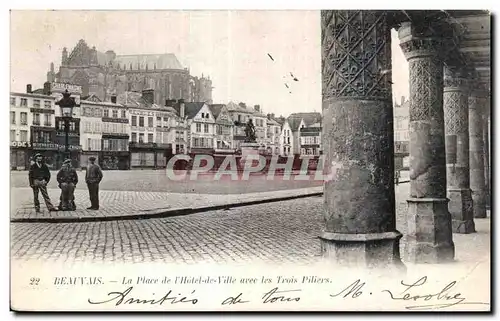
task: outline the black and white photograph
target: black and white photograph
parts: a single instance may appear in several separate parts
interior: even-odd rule
[[[11,311],[18,311],[433,311],[491,311],[492,171],[492,11],[482,10],[113,10],[10,10],[10,137],[9,142]]]

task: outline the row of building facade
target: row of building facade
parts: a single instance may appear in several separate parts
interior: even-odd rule
[[[32,91],[29,84],[25,93],[10,93],[10,114],[11,168],[16,169],[24,169],[28,166],[30,157],[37,153],[43,153],[47,163],[53,169],[59,168],[63,160],[62,152],[65,148],[64,122],[56,102],[61,92],[53,89],[69,89],[78,98],[69,127],[69,147],[74,165],[78,167],[85,167],[90,156],[96,157],[100,165],[105,169],[164,168],[171,157],[176,154],[200,154],[223,155],[240,153],[240,145],[245,139],[245,124],[251,119],[255,127],[260,153],[266,155],[296,156],[301,155],[319,156],[321,152],[321,113],[295,113],[286,118],[263,113],[259,106],[248,107],[244,103],[212,104],[205,102],[186,102],[182,99],[168,99],[162,104],[157,104],[154,89],[148,89],[138,92],[127,91],[111,95],[106,102],[94,94],[79,97],[82,93],[82,86],[53,83],[46,83],[43,89]]]

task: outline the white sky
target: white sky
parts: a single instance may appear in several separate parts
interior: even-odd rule
[[[61,60],[61,49],[67,46],[69,53],[80,39],[85,39],[89,46],[95,46],[100,51],[113,50],[118,54],[160,53],[173,52],[184,66],[189,67],[193,76],[210,75],[214,86],[213,98],[215,103],[245,102],[249,105],[260,104],[264,111],[286,116],[292,112],[309,111],[321,111],[320,28],[319,11],[118,11],[11,11],[11,91],[24,91],[27,83],[32,83],[34,88],[42,88],[50,62],[54,62],[57,70]],[[401,95],[408,96],[408,65],[400,49],[397,34],[394,30],[392,35],[393,59],[393,95],[399,103]],[[290,80],[290,71],[300,80],[296,82]],[[275,61],[269,60],[268,53],[272,55]],[[285,82],[290,86],[290,90],[285,87]]]

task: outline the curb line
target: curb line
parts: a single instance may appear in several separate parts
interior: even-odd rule
[[[37,218],[25,218],[11,219],[9,223],[80,223],[95,222],[114,221],[133,220],[154,219],[181,216],[203,212],[227,209],[262,204],[310,197],[322,196],[324,192],[315,192],[306,194],[280,197],[249,201],[209,206],[205,206],[190,208],[182,208],[157,212],[153,214],[139,214],[118,216],[98,217],[85,217]]]

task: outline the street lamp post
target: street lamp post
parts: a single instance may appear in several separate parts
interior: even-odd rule
[[[71,94],[66,90],[63,94],[63,98],[55,103],[61,108],[61,112],[62,118],[64,122],[65,142],[65,152],[64,150],[65,159],[70,159],[69,142],[69,132],[70,122],[72,118],[73,113],[73,109],[76,104],[75,99],[71,97]]]

